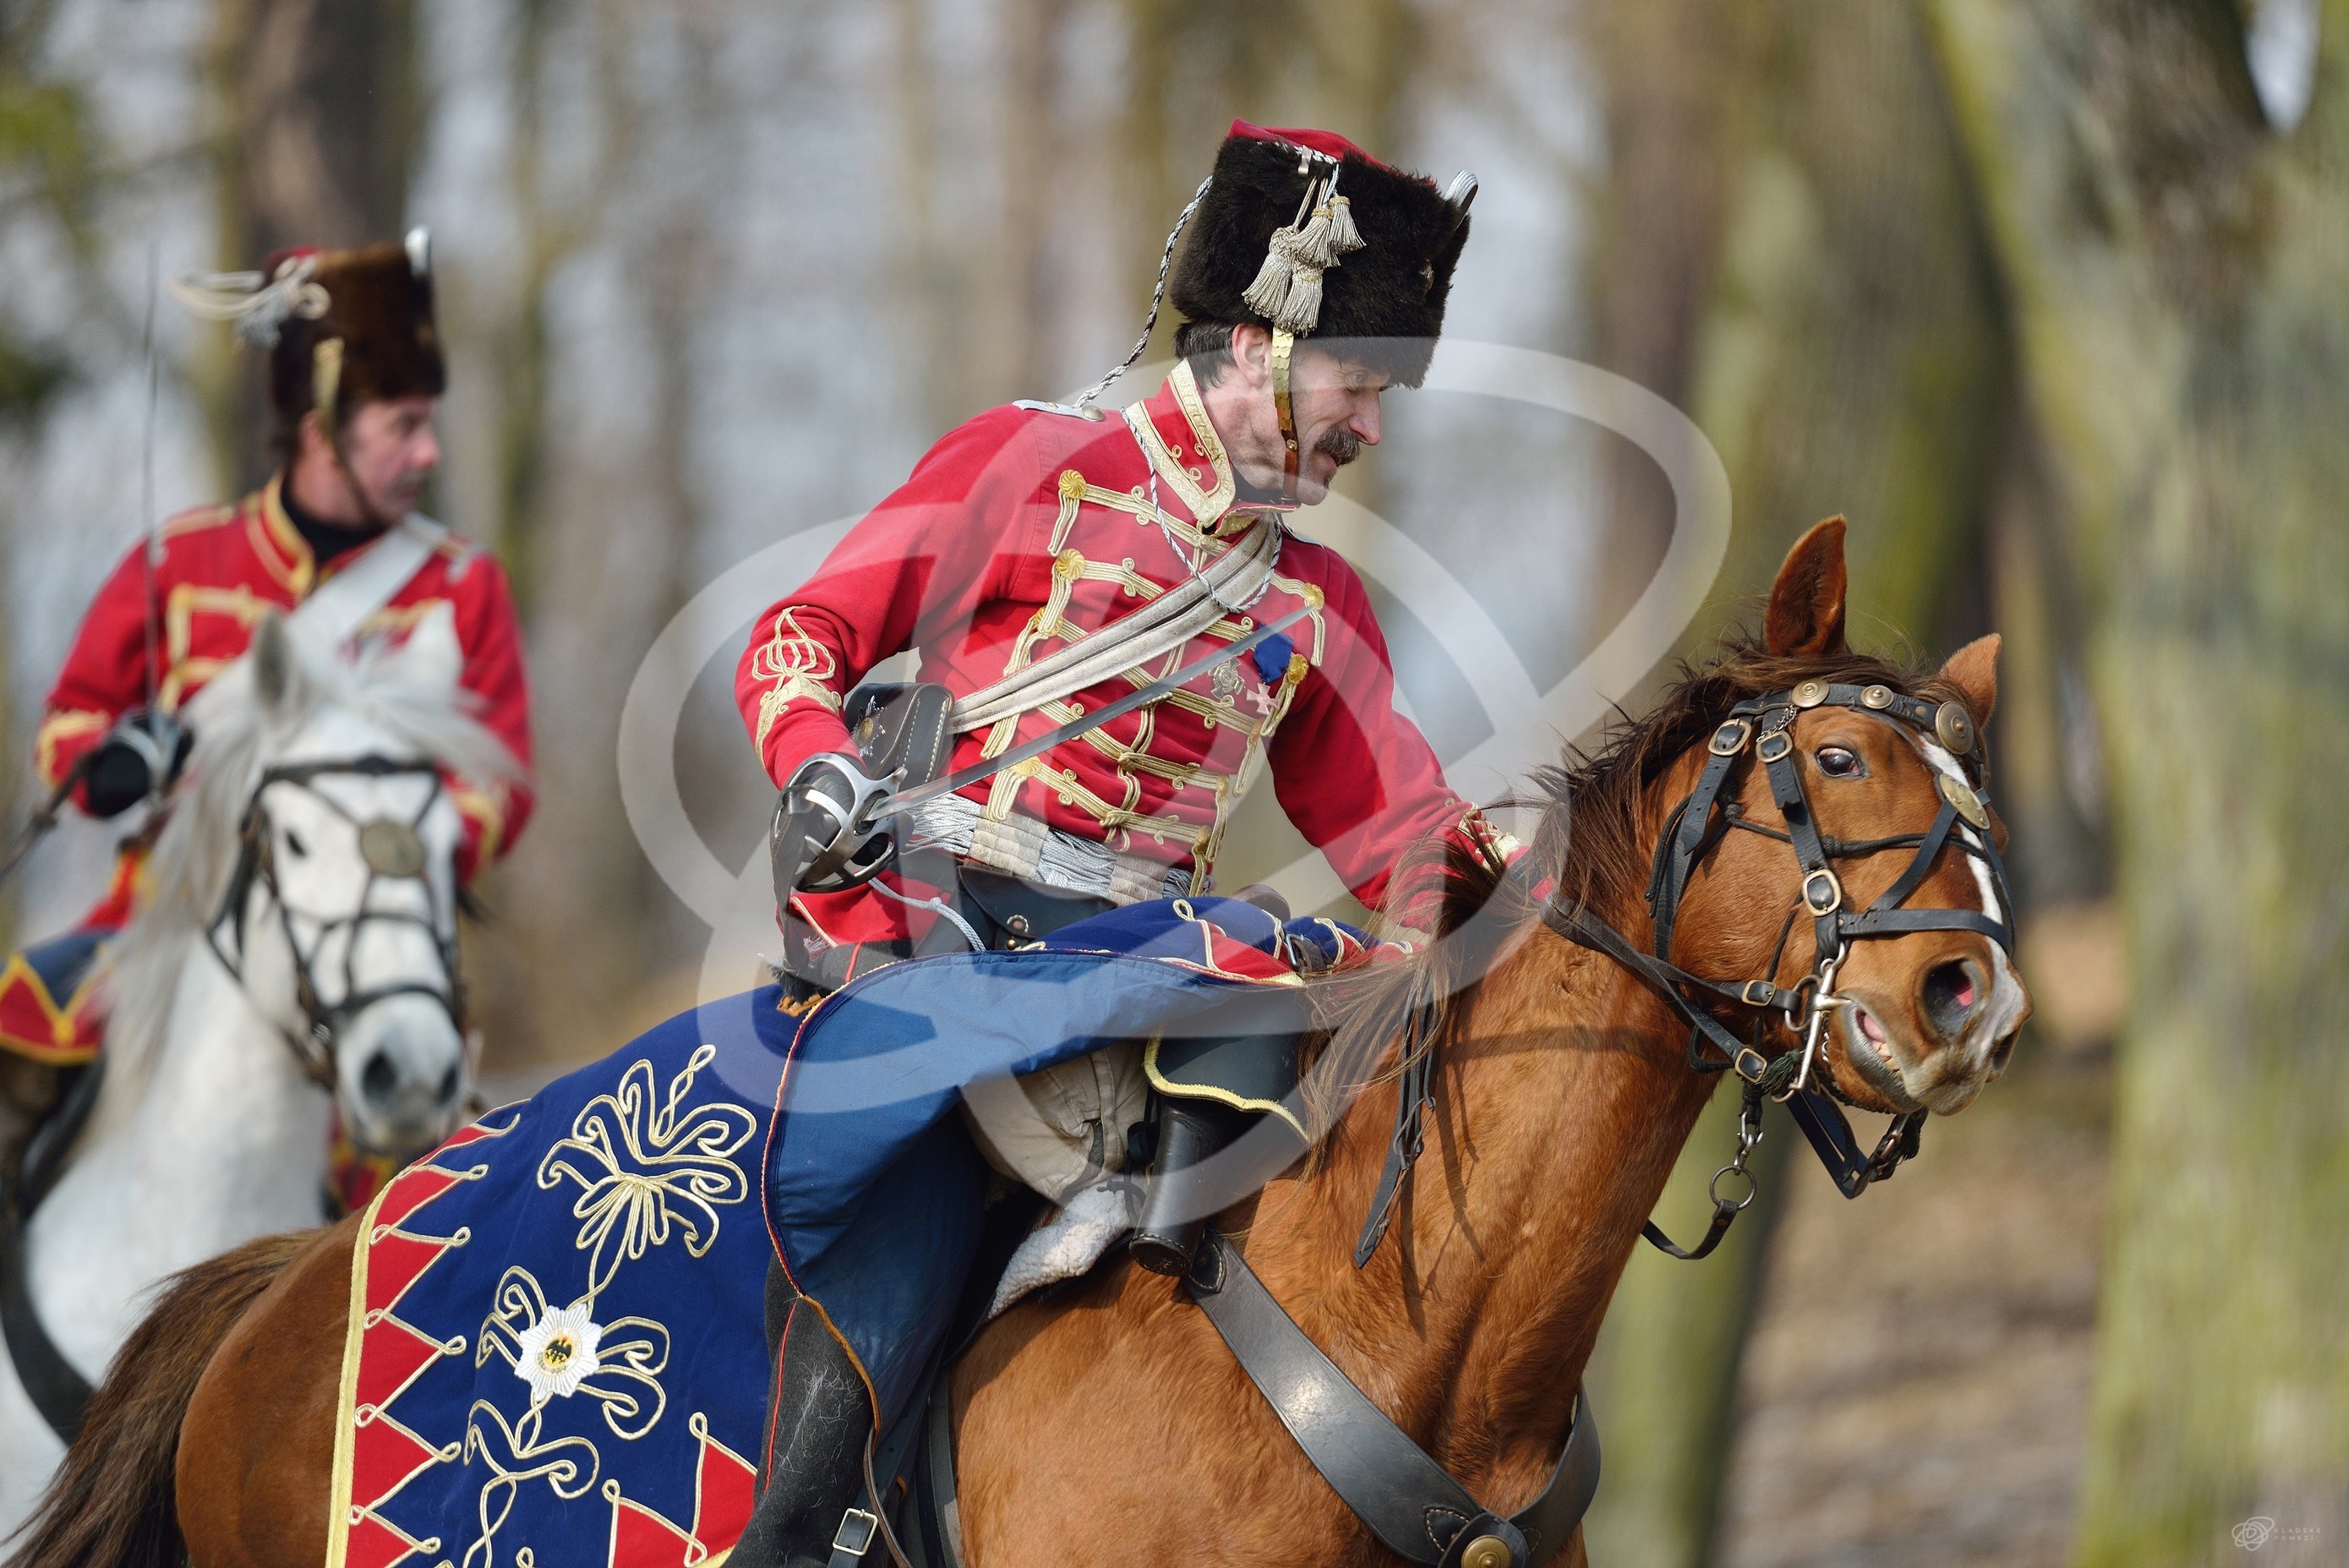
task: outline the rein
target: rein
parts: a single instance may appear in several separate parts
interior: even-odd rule
[[[240,854],[219,909],[204,932],[213,954],[242,985],[250,893],[256,885],[266,890],[293,958],[297,1002],[307,1025],[304,1033],[279,1030],[306,1078],[332,1094],[336,1086],[336,1041],[348,1020],[373,1004],[403,994],[427,995],[440,1003],[461,1035],[466,1026],[466,1001],[457,950],[455,910],[443,921],[432,894],[419,828],[444,789],[435,763],[368,755],[356,759],[277,765],[266,770],[249,799],[239,830]],[[353,912],[334,919],[295,909],[279,888],[265,795],[274,784],[299,787],[356,829],[368,874]],[[441,964],[440,984],[407,980],[362,990],[357,983],[356,963],[361,932],[369,924],[419,926],[430,937]],[[362,823],[314,782],[328,776],[387,777],[421,775],[430,782],[425,798],[410,820],[379,816]],[[424,887],[428,915],[371,908],[377,884],[410,880]],[[318,984],[317,965],[327,942],[338,931],[346,931],[339,1000],[325,1002]],[[316,929],[316,938],[305,948],[295,928],[296,916]],[[224,929],[233,935],[233,951],[222,941]]]
[[[279,765],[266,771],[249,799],[240,826],[240,854],[221,905],[205,931],[207,944],[242,986],[248,897],[256,885],[268,889],[295,961],[297,997],[308,1026],[305,1036],[280,1031],[306,1078],[332,1094],[336,1088],[335,1042],[339,1028],[366,1006],[397,994],[421,993],[438,1000],[462,1032],[465,1005],[455,943],[455,920],[369,908],[377,882],[411,880],[426,885],[428,909],[432,905],[419,827],[443,787],[434,764],[367,756],[349,761]],[[0,1335],[21,1385],[46,1422],[63,1442],[72,1443],[83,1426],[92,1395],[91,1386],[59,1351],[33,1306],[23,1229],[62,1168],[63,1158],[95,1106],[104,1058],[85,1069],[56,1116],[37,1131],[22,1164],[0,1189]],[[278,784],[305,789],[356,828],[369,873],[354,912],[331,920],[292,909],[277,883],[264,793]],[[416,925],[428,929],[441,961],[444,985],[407,981],[360,991],[353,968],[360,930],[369,922]],[[431,786],[414,819],[376,818],[362,824],[313,783],[337,774],[377,778],[421,774]],[[323,1002],[314,971],[327,938],[347,929],[341,1000]],[[317,938],[305,950],[294,927],[296,913],[317,928]],[[233,930],[234,955],[222,943],[223,927]],[[78,769],[60,785],[59,798],[78,780]]]

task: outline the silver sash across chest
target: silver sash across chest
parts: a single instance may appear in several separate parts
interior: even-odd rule
[[[979,730],[1113,678],[1182,648],[1231,613],[1225,606],[1249,603],[1268,583],[1280,552],[1281,529],[1276,521],[1267,518],[1195,576],[1139,608],[954,703],[948,722],[956,734]]]

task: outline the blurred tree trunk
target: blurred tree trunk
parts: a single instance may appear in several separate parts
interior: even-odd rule
[[[1722,594],[1761,595],[1795,536],[1826,514],[1848,514],[1853,641],[1891,653],[1936,648],[1980,629],[1982,527],[2010,375],[1993,284],[1927,39],[1915,6],[1859,0],[1758,7],[1723,0],[1618,0],[1594,14],[1597,78],[1607,84],[1613,173],[1597,198],[1593,297],[1599,361],[1681,401],[1723,455],[1738,510]],[[1734,1419],[1738,1367],[1775,1216],[1788,1181],[1817,1181],[1791,1122],[1774,1110],[1757,1168],[1764,1196],[1712,1261],[1692,1266],[1639,1248],[1615,1295],[1590,1376],[1608,1443],[1609,1478],[1588,1523],[1594,1562],[1692,1568],[1710,1560]],[[1629,462],[1617,471],[1620,539],[1599,602],[1619,607],[1643,587],[1670,535],[1669,501]],[[1700,1122],[1658,1213],[1676,1237],[1702,1231],[1705,1184],[1731,1148],[1737,1096],[1724,1089]],[[1700,626],[1688,651],[1701,653],[1719,628]]]
[[[399,235],[422,123],[416,54],[415,0],[221,0],[215,19],[211,67],[220,201],[220,261],[227,268],[254,267],[271,251],[299,244],[346,246]],[[239,491],[255,483],[274,466],[264,449],[265,409],[260,379],[246,358],[218,351],[202,379],[222,476]]]
[[[2260,1515],[2289,1532],[2269,1549],[2281,1563],[2337,1561],[2349,1529],[2349,1345],[2340,1310],[2349,1282],[2349,1095],[2339,1065],[2349,1012],[2349,930],[2342,883],[2349,831],[2337,797],[2349,768],[2349,538],[2338,514],[2349,483],[2349,329],[2341,292],[2349,257],[2349,3],[2325,5],[2309,118],[2283,135],[2266,126],[2245,63],[2240,13],[2218,0],[1935,0],[1940,47],[2018,322],[2029,395],[2093,606],[2095,680],[2110,756],[2117,878],[2132,979],[2119,1064],[2113,1202],[2077,1562],[2142,1568],[2234,1560],[2231,1527]]]
[[[641,0],[520,0],[512,49],[513,132],[504,161],[518,230],[502,306],[481,328],[496,346],[498,541],[529,628],[540,800],[527,839],[494,874],[492,904],[531,910],[482,945],[485,1030],[501,1069],[560,1062],[605,1051],[690,996],[673,986],[647,991],[679,956],[674,911],[627,826],[614,763],[620,701],[647,646],[687,593],[705,511],[696,479],[716,271],[709,223],[737,167],[727,150],[729,102],[715,66],[724,14],[702,6],[678,11]],[[586,436],[563,421],[564,381],[608,353],[642,387],[641,416]],[[596,322],[610,340],[564,335],[555,286],[567,268],[605,265],[624,304]]]
[[[909,303],[900,323],[909,340],[902,344],[933,429],[941,431],[1012,398],[1054,398],[1061,292],[1069,284],[1052,242],[1081,223],[1065,199],[1073,163],[1060,101],[1064,73],[1061,54],[1070,14],[1069,0],[1005,0],[998,24],[991,203],[980,225],[951,182],[969,179],[969,152],[941,148],[931,33],[935,6],[927,0],[894,0],[896,171],[902,219],[907,234],[900,293]]]
[[[2008,869],[2029,925],[2042,908],[2055,911],[2108,892],[2108,864],[2102,836],[2101,740],[2091,712],[2082,711],[2086,649],[2078,615],[2080,597],[2068,552],[2061,545],[2061,499],[2054,493],[2046,455],[2026,411],[2016,409],[2003,440],[1991,507],[1990,567],[1995,625],[2003,639],[2000,664],[2000,700],[1992,735],[1994,797],[2014,843],[2027,848],[2008,857]]]
[[[85,86],[53,75],[51,36],[57,0],[33,0],[0,8],[0,174],[8,192],[7,224],[19,244],[29,242],[36,225],[48,226],[77,264],[67,309],[44,308],[48,332],[27,337],[21,322],[0,326],[0,441],[33,447],[56,400],[86,371],[104,327],[121,327],[122,309],[106,288],[85,282],[101,254],[100,210],[120,176],[105,146]],[[20,828],[19,807],[28,812],[39,798],[19,799],[33,782],[28,753],[37,711],[19,712],[13,685],[15,639],[5,611],[0,611],[0,854]],[[0,497],[0,580],[20,568],[18,550],[32,530],[26,497],[14,492]],[[0,886],[0,955],[14,946],[22,875]]]
[[[620,86],[620,57],[628,9],[625,0],[517,0],[512,47],[512,130],[504,161],[518,237],[508,307],[482,323],[492,343],[497,381],[496,514],[484,530],[507,566],[524,618],[534,622],[547,563],[543,560],[549,448],[550,363],[554,351],[548,317],[550,287],[557,273],[591,242],[618,182],[620,168],[641,122],[633,100]],[[585,32],[587,61],[577,89],[589,97],[597,133],[590,146],[549,143],[549,122],[556,111],[547,87],[552,55],[562,46],[566,25]],[[568,180],[552,172],[559,161]]]

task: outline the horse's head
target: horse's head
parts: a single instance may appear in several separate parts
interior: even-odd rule
[[[1815,527],[1791,551],[1771,593],[1762,647],[1728,666],[1749,698],[1741,732],[1724,724],[1671,767],[1659,795],[1664,807],[1698,789],[1708,763],[1723,754],[1720,815],[1691,867],[1678,922],[1675,960],[1696,973],[1768,977],[1789,992],[1819,976],[1831,1004],[1818,1029],[1800,1028],[1796,1042],[1816,1036],[1820,1070],[1851,1104],[1885,1113],[1956,1112],[2004,1070],[2031,1002],[2007,952],[2013,920],[1994,853],[2004,836],[1981,794],[1986,765],[1978,738],[1995,703],[1995,637],[1971,643],[1921,681],[1888,664],[1853,655],[1845,643],[1844,524],[1839,518]],[[1799,1006],[1789,1012],[1784,1033],[1808,1020]],[[1792,701],[1755,707],[1767,691]]]
[[[347,1129],[362,1146],[403,1153],[433,1144],[455,1125],[466,1085],[464,1002],[458,969],[456,859],[461,824],[440,772],[449,767],[476,777],[501,775],[484,734],[464,714],[457,681],[462,660],[446,607],[425,615],[402,646],[364,653],[355,663],[310,647],[274,614],[254,633],[247,690],[223,692],[198,722],[197,794],[212,794],[215,810],[235,811],[234,865],[207,918],[211,943],[312,1077],[336,1097]]]

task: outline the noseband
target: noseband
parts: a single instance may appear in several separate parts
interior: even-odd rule
[[[1683,1251],[1649,1225],[1649,1239],[1677,1257],[1706,1255],[1754,1194],[1728,1199],[1716,1191],[1723,1176],[1747,1177],[1744,1160],[1759,1136],[1760,1101],[1765,1096],[1785,1104],[1846,1197],[1854,1197],[1917,1153],[1925,1110],[1898,1114],[1873,1152],[1861,1156],[1830,1072],[1816,1070],[1827,1018],[1850,1001],[1835,993],[1836,978],[1854,941],[1940,929],[1987,936],[2011,955],[2013,950],[2013,898],[1989,828],[1984,758],[1973,722],[1959,702],[1931,704],[1879,684],[1860,686],[1810,680],[1792,689],[1739,701],[1708,742],[1708,760],[1693,789],[1668,815],[1655,854],[1647,896],[1655,932],[1653,951],[1643,951],[1581,905],[1545,900],[1541,918],[1557,932],[1623,965],[1675,1009],[1691,1026],[1687,1061],[1695,1072],[1733,1071],[1746,1086],[1736,1157],[1715,1176],[1713,1228],[1696,1248]],[[1791,729],[1802,712],[1824,706],[1845,708],[1891,722],[1928,762],[1940,795],[1940,810],[1925,831],[1857,842],[1822,836],[1795,760]],[[1765,977],[1735,982],[1696,975],[1671,962],[1670,950],[1680,906],[1694,872],[1731,829],[1757,833],[1790,845],[1801,873],[1800,888]],[[1989,870],[1997,910],[1903,908],[1949,846],[1984,862]],[[1852,908],[1833,862],[1900,848],[1915,850],[1902,874],[1865,910]],[[1721,792],[1749,749],[1764,769],[1784,831],[1752,823]],[[1816,958],[1812,971],[1790,990],[1775,985],[1777,965],[1795,919],[1807,913],[1814,923]],[[1801,1050],[1770,1058],[1758,1044],[1774,1010],[1803,1042]],[[1753,1011],[1749,1039],[1742,1039],[1712,1011],[1723,1002]],[[1967,776],[1961,781],[1933,766],[1924,749],[1929,741],[1948,749]]]
[[[241,823],[239,857],[219,909],[205,932],[214,954],[242,985],[250,893],[256,885],[267,890],[294,961],[296,997],[307,1026],[304,1034],[283,1033],[306,1077],[331,1093],[336,1088],[336,1043],[341,1029],[362,1010],[395,996],[419,993],[440,1003],[461,1036],[466,1027],[466,1001],[459,966],[453,908],[444,921],[431,888],[420,827],[444,790],[438,767],[429,763],[370,755],[349,760],[278,765],[266,771],[250,796]],[[264,796],[274,784],[299,787],[356,829],[368,875],[352,912],[332,919],[293,909],[280,889],[274,857],[274,836]],[[440,960],[441,983],[405,981],[361,990],[357,981],[356,962],[362,930],[369,924],[415,926],[427,931]],[[429,781],[423,802],[410,820],[379,817],[362,822],[315,784],[321,778],[344,775],[378,779],[418,775]],[[329,938],[343,929],[348,932],[342,957],[342,995],[331,1004],[322,1000],[316,970]],[[378,882],[415,881],[424,888],[426,915],[371,907]],[[295,929],[296,915],[316,928],[316,939],[305,947]],[[233,954],[222,941],[223,929],[233,932]]]

